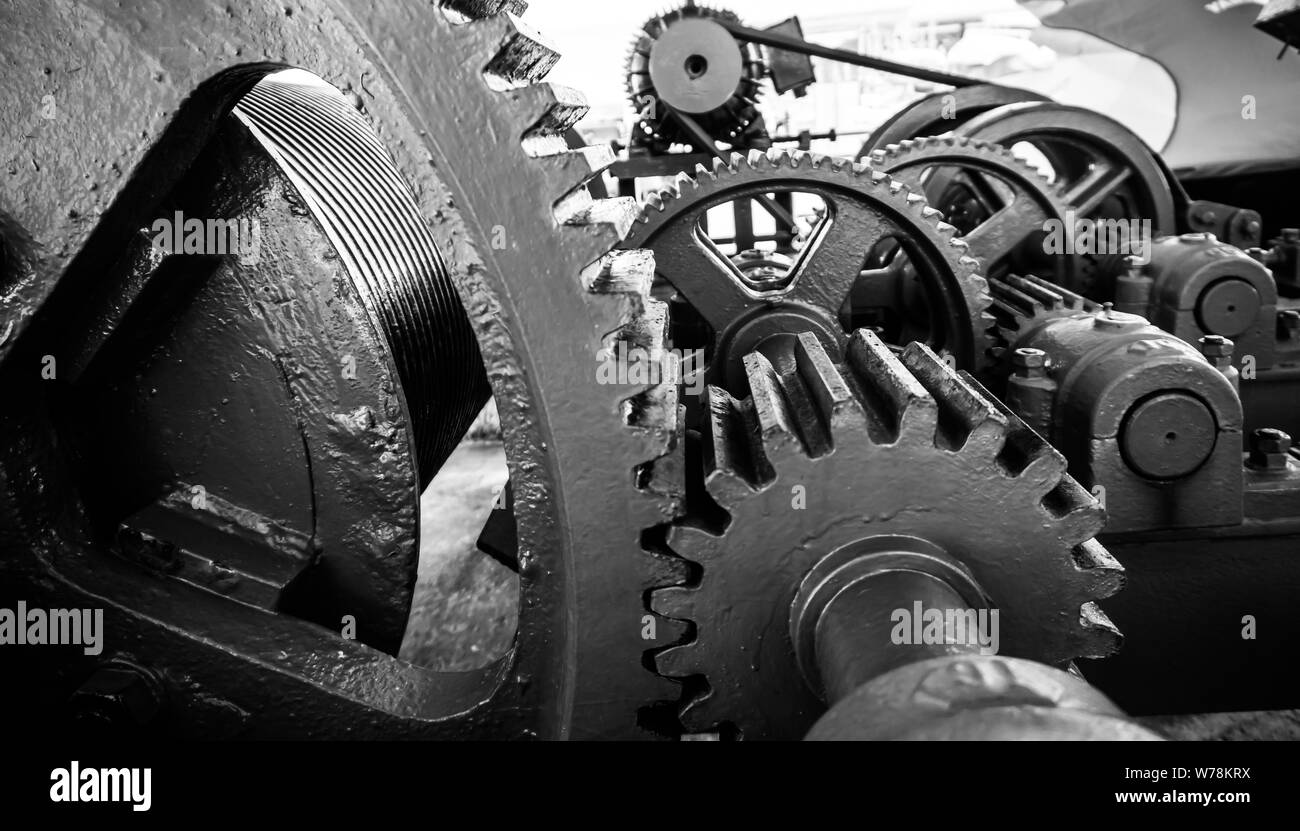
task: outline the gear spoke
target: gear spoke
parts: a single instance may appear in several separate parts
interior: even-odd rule
[[[698,220],[693,217],[665,230],[660,247],[656,252],[656,270],[716,329],[742,315],[759,301],[745,287],[741,271],[700,231]]]
[[[877,209],[855,201],[837,200],[828,204],[828,214],[816,227],[808,244],[793,267],[794,280],[786,297],[836,311],[849,294],[858,278],[867,254],[865,243],[872,243],[901,235],[902,229]]]
[[[1132,171],[1128,167],[1112,165],[1109,161],[1097,161],[1085,176],[1069,185],[1066,197],[1076,208],[1080,215],[1089,216],[1096,212],[1102,204],[1128,182],[1132,175]]]

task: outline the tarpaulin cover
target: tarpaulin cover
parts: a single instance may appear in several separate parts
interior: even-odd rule
[[[1175,127],[1162,153],[1181,177],[1225,176],[1300,167],[1300,54],[1291,49],[1279,59],[1282,43],[1253,27],[1263,3],[1235,0],[1021,0],[1047,26],[1086,32],[1160,63],[1172,76],[1178,95]],[[1133,89],[1132,95],[1143,96],[1144,89]]]

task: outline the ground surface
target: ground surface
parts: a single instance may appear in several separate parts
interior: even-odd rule
[[[422,496],[419,575],[406,634],[399,657],[418,665],[445,671],[465,670],[483,666],[508,650],[513,639],[517,617],[518,581],[516,575],[476,549],[475,541],[491,509],[495,494],[507,479],[505,456],[499,441],[467,440],[457,448]]]

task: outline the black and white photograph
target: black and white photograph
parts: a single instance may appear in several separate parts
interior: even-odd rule
[[[949,759],[896,793],[954,788],[992,765],[1015,765],[999,795],[1085,810],[1134,803],[1196,806],[1217,822],[1251,804],[1281,807],[1300,765],[1282,743],[1300,739],[1300,0],[82,0],[0,0],[0,739],[0,817],[21,802],[52,816],[194,815],[196,787],[257,794],[343,764],[360,770],[353,790],[419,780],[419,765],[497,769],[563,765],[501,743],[873,742],[853,757],[859,774]],[[682,788],[700,756],[637,756]],[[731,763],[804,768],[737,750]]]

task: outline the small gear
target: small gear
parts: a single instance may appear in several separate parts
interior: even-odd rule
[[[1069,223],[1071,208],[1062,189],[1014,154],[1008,147],[963,136],[943,136],[906,140],[874,151],[869,159],[873,167],[925,194],[928,200],[960,231],[972,254],[981,260],[986,277],[998,277],[1013,271],[1050,274],[1057,283],[1070,284],[1080,264],[1074,255],[1048,255],[1043,242],[1049,221]]]
[[[633,143],[663,154],[674,144],[695,144],[674,118],[668,117],[664,104],[693,118],[714,141],[753,146],[767,136],[757,105],[761,80],[767,74],[758,48],[738,42],[717,21],[741,22],[733,12],[691,4],[655,17],[645,23],[628,56],[626,81],[628,96],[640,119],[632,135]]]
[[[1001,613],[1001,653],[1061,665],[1077,657],[1105,656],[1118,647],[1119,634],[1094,602],[1120,589],[1123,569],[1093,538],[1103,525],[1103,509],[1066,471],[1065,459],[967,376],[953,371],[924,345],[911,344],[898,356],[872,333],[861,329],[852,336],[844,363],[833,362],[815,336],[798,337],[796,368],[782,372],[757,352],[744,358],[752,396],[740,401],[716,387],[709,390],[711,437],[704,454],[706,488],[728,517],[719,521],[681,523],[667,537],[674,551],[701,566],[697,585],[656,590],[651,605],[661,614],[695,623],[695,639],[656,654],[659,672],[682,679],[704,677],[708,686],[688,683],[682,719],[687,730],[711,730],[730,724],[745,738],[798,738],[822,711],[822,705],[800,676],[785,614],[805,574],[824,554],[882,536],[903,535],[925,539],[965,565]]]
[[[999,341],[994,353],[999,356],[1049,320],[1094,314],[1103,309],[1102,305],[1094,302],[1081,295],[1036,276],[1011,274],[1003,278],[990,280],[990,292],[993,298],[992,310],[997,321],[996,334]]]
[[[712,331],[709,379],[733,392],[744,388],[743,356],[764,341],[808,331],[816,332],[827,349],[838,354],[852,317],[875,308],[888,316],[882,329],[893,344],[922,340],[951,355],[957,366],[973,367],[984,361],[991,339],[986,284],[976,259],[967,255],[967,246],[918,193],[868,166],[797,151],[752,152],[746,157],[734,153],[726,163],[719,160],[709,169],[698,165],[696,179],[681,173],[671,190],[651,195],[623,246],[654,250],[657,276],[671,285]],[[701,230],[709,209],[741,200],[757,200],[775,191],[817,197],[827,206],[826,217],[817,223],[783,280],[757,283],[746,276]],[[910,269],[908,276],[895,269],[862,270],[873,249],[885,246],[903,249]]]

